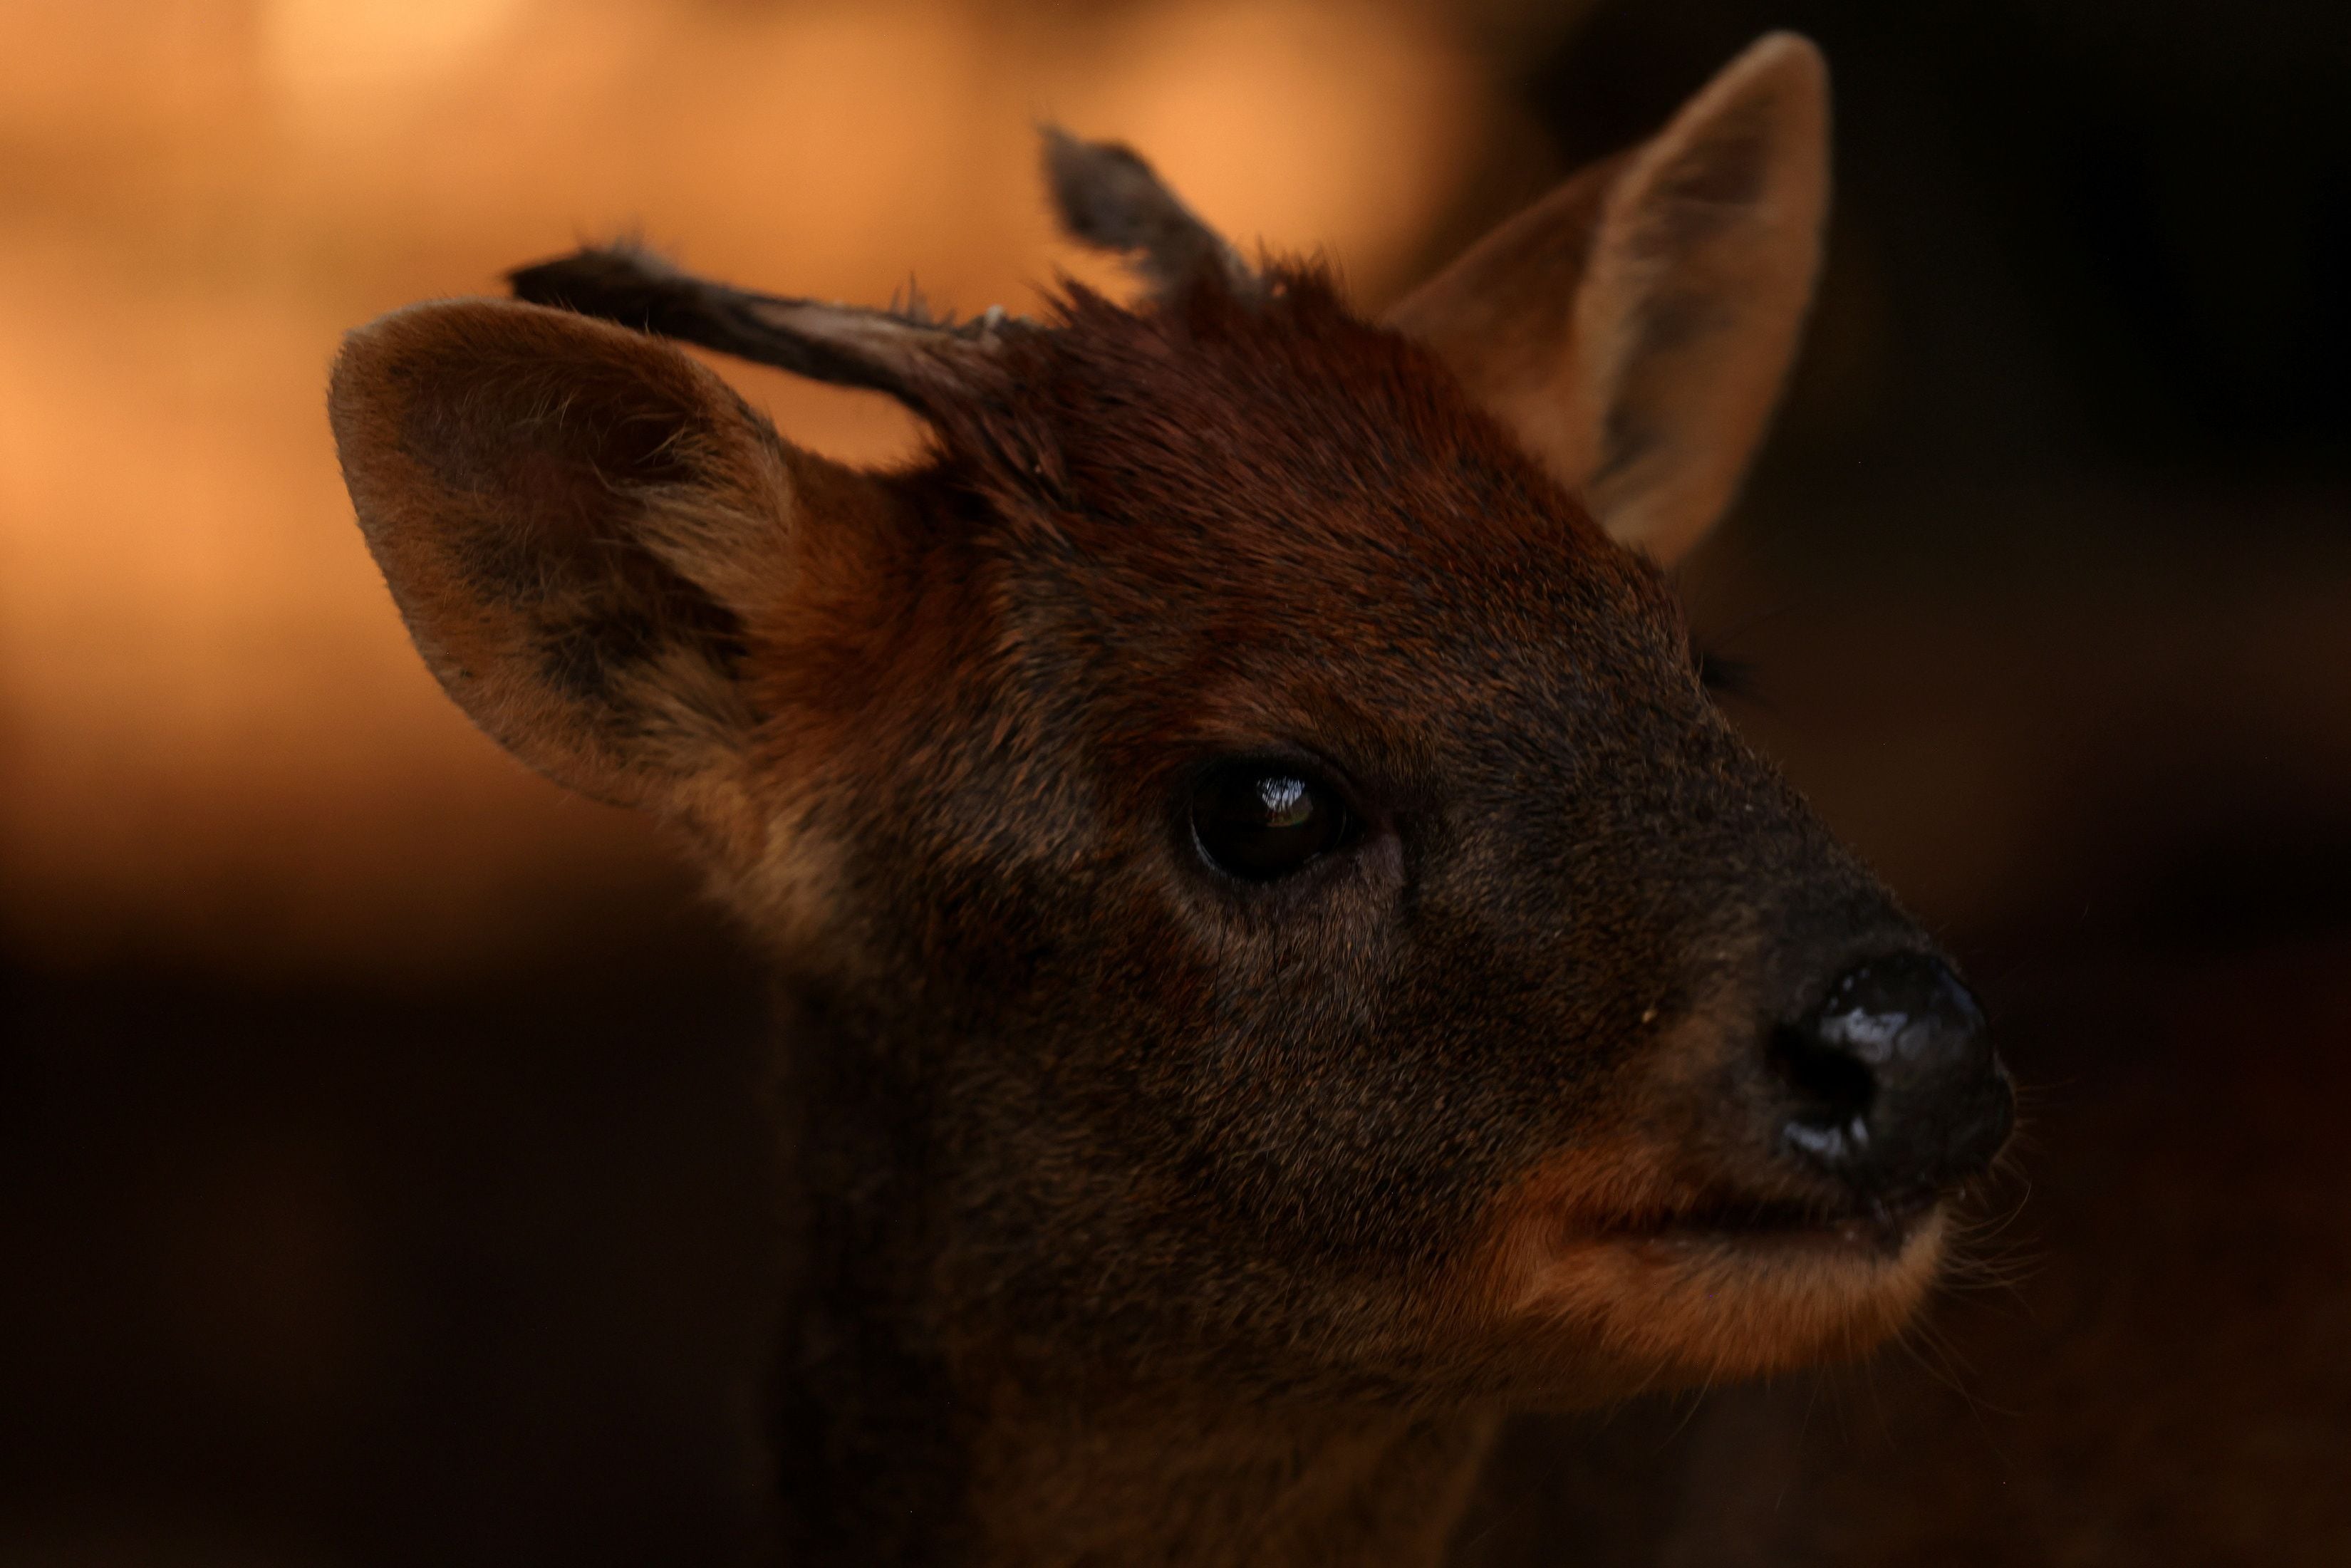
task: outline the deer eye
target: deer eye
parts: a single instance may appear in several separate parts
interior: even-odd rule
[[[1194,788],[1189,809],[1197,850],[1215,868],[1244,880],[1269,881],[1298,872],[1318,857],[1348,842],[1355,834],[1355,824],[1341,796],[1331,786],[1287,761],[1243,760],[1219,764],[1202,777]]]

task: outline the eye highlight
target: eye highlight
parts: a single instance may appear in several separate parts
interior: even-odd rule
[[[1189,803],[1190,827],[1199,853],[1215,869],[1242,880],[1267,883],[1293,873],[1358,836],[1358,825],[1337,790],[1294,761],[1261,758],[1231,760],[1211,767],[1194,785]]]

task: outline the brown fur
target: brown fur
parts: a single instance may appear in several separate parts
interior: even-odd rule
[[[1314,268],[1282,263],[1241,285],[1214,267],[1136,310],[1077,289],[921,394],[935,446],[910,471],[859,476],[796,451],[668,345],[534,305],[465,302],[403,312],[353,337],[331,405],[361,523],[434,673],[498,739],[569,783],[680,821],[778,973],[785,1030],[778,1092],[792,1262],[771,1429],[794,1562],[1426,1563],[1437,1558],[1499,1409],[1764,1369],[1866,1344],[1898,1322],[1935,1268],[1933,1218],[1889,1250],[1844,1234],[1841,1193],[1774,1155],[1766,1037],[1857,958],[1929,946],[1711,706],[1657,567],[1609,535],[1436,350],[1353,316]],[[1280,883],[1234,882],[1194,852],[1182,806],[1204,763],[1250,754],[1291,757],[1338,781],[1366,827],[1361,842]],[[1715,340],[1729,364],[1652,343],[1610,372],[1678,441],[1750,442],[1761,423],[1713,395],[1717,379],[1776,382],[1793,320]],[[1662,476],[1621,491],[1628,517],[1676,519],[1728,494]],[[1801,1235],[1745,1233],[1740,1216],[1770,1205],[1808,1217]],[[1706,227],[1688,279],[1727,288]],[[1605,314],[1564,277],[1580,324]]]

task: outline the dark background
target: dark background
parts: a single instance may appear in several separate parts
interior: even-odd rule
[[[252,84],[303,50],[459,47],[321,37],[308,11],[119,5],[78,32],[32,32],[0,80],[0,1563],[705,1561],[759,1539],[751,1424],[767,1271],[758,979],[649,833],[521,776],[438,705],[359,555],[314,401],[335,329],[407,298],[478,288],[496,267],[637,216],[716,270],[808,288],[759,247],[823,226],[825,207],[705,227],[783,204],[758,141],[662,141],[649,87],[588,152],[528,125],[604,112],[611,78],[528,73],[545,17],[515,3],[459,40],[488,61],[417,78],[319,75],[282,101]],[[1925,1332],[1862,1369],[1529,1428],[1471,1532],[1473,1551],[1667,1562],[2350,1561],[2351,1190],[2339,1132],[2351,1034],[2351,11],[2331,3],[1460,5],[1322,10],[1450,74],[1407,103],[1450,152],[1418,202],[1370,203],[1339,258],[1374,305],[1584,159],[1640,138],[1757,33],[1793,26],[1823,45],[1837,86],[1838,211],[1813,329],[1771,445],[1732,521],[1685,574],[1700,631],[1759,675],[1739,716],[1955,948],[1985,990],[2027,1100],[2020,1171]],[[1128,58],[1135,118],[1191,131],[1169,172],[1242,234],[1280,193],[1217,184],[1216,128],[1280,88],[1336,124],[1313,49],[1209,7],[905,7],[904,36],[1001,59]],[[871,220],[850,296],[880,297],[910,260],[971,290],[1010,288],[1050,267],[1020,144],[1051,74],[977,137],[1023,229]],[[760,38],[784,82],[832,13],[716,4],[581,11],[618,35],[703,39],[643,54],[695,94],[715,49]],[[510,222],[430,121],[517,105],[507,148],[541,207]],[[872,455],[904,436],[886,413],[747,377],[784,423]],[[642,143],[642,187],[559,179]],[[443,159],[412,188],[348,172]],[[853,181],[869,142],[845,131],[826,163]],[[329,124],[300,94],[380,106]],[[1078,128],[1131,134],[1112,94]],[[1181,94],[1227,71],[1242,97]]]

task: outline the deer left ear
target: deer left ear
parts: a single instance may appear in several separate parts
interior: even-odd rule
[[[1829,189],[1826,65],[1809,40],[1784,32],[1761,38],[1718,75],[1652,141],[1584,170],[1487,237],[1391,310],[1388,323],[1432,348],[1619,541],[1669,564],[1696,544],[1726,508],[1762,434],[1793,355],[1818,269]]]
[[[457,703],[510,752],[561,783],[608,802],[706,817],[735,800],[755,719],[737,668],[747,644],[793,587],[795,530],[847,481],[826,482],[815,460],[791,451],[715,376],[664,342],[560,311],[501,301],[461,300],[410,308],[351,334],[336,363],[329,404],[344,473],[366,540],[428,665]]]

